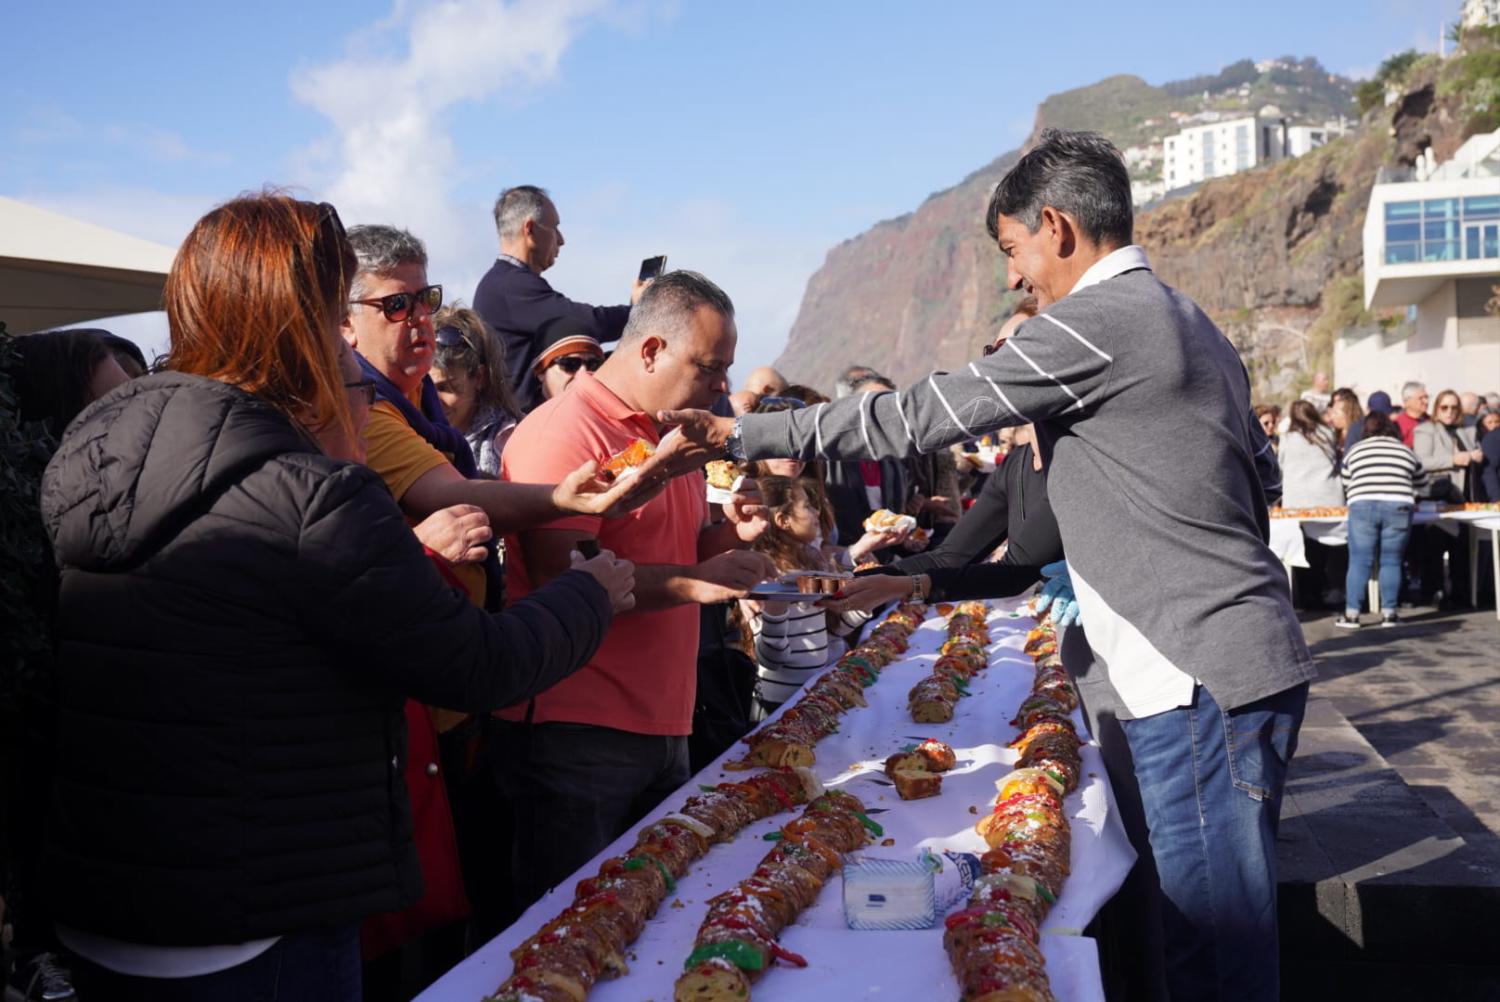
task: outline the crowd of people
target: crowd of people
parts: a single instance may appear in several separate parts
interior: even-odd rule
[[[1133,235],[1129,180],[1117,150],[1097,135],[1049,131],[995,189],[984,218],[1021,303],[974,362],[903,390],[869,365],[849,365],[828,396],[763,367],[731,386],[738,331],[731,297],[705,276],[682,270],[634,280],[622,305],[575,303],[545,279],[564,244],[558,208],[542,187],[508,188],[493,206],[499,255],[465,306],[433,281],[420,235],[384,224],[344,227],[335,208],[270,192],[239,197],[199,219],[179,250],[164,290],[171,349],[155,366],[101,331],[0,337],[7,543],[4,717],[6,914],[27,959],[19,976],[52,999],[406,998],[513,920],[788,699],[890,602],[1015,595],[1040,582],[1141,863],[1125,900],[1143,998],[1277,997],[1274,832],[1313,668],[1280,565],[1265,543],[1275,498],[1389,502],[1375,450],[1400,423],[1340,401],[1298,400],[1285,428],[1255,420],[1245,368],[1206,314],[1157,279]],[[1406,434],[1430,479],[1466,491],[1490,452],[1440,405]],[[855,574],[817,606],[752,600],[752,586],[794,570]],[[725,504],[707,502],[703,465],[728,457],[745,477]],[[656,453],[623,476],[605,465],[644,442]],[[1379,532],[1400,518],[1379,507],[1367,521]]]
[[[1330,391],[1327,373],[1316,372],[1311,387],[1283,411],[1277,404],[1259,404],[1255,411],[1276,450],[1284,481],[1280,507],[1297,511],[1348,507],[1347,547],[1307,541],[1310,567],[1302,577],[1304,606],[1342,609],[1336,625],[1344,629],[1358,629],[1365,584],[1378,572],[1381,626],[1398,625],[1400,605],[1480,605],[1493,597],[1469,592],[1469,549],[1465,535],[1472,529],[1458,524],[1412,525],[1412,517],[1421,501],[1448,504],[1500,502],[1500,393],[1442,390],[1433,399],[1424,383],[1410,380],[1401,386],[1399,409],[1384,390],[1371,391],[1362,407],[1357,393],[1345,387]]]

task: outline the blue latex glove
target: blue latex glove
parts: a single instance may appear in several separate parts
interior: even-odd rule
[[[1034,613],[1039,619],[1050,609],[1050,620],[1059,631],[1080,622],[1080,612],[1066,561],[1059,561],[1040,568],[1045,582],[1034,603]]]

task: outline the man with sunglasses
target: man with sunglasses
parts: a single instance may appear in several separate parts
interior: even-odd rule
[[[604,351],[586,323],[574,317],[564,316],[548,321],[540,332],[539,343],[540,353],[532,370],[540,383],[543,398],[549,400],[561,394],[582,371],[594,372],[604,363]]]
[[[495,202],[493,213],[500,244],[500,255],[475,288],[473,307],[502,339],[516,395],[523,409],[529,412],[545,399],[535,365],[541,350],[542,331],[548,323],[564,317],[582,322],[600,345],[618,340],[630,313],[631,305],[595,306],[574,301],[553,289],[542,273],[553,266],[564,243],[558,210],[545,190],[533,185],[519,185],[503,191]],[[649,281],[634,281],[630,302],[636,303]]]
[[[599,491],[588,469],[573,470],[556,484],[515,483],[478,479],[475,459],[463,434],[448,423],[429,373],[437,341],[432,317],[442,303],[442,287],[428,283],[426,246],[408,231],[388,226],[355,226],[346,233],[358,261],[341,334],[356,353],[365,378],[373,382],[376,399],[364,432],[366,464],[380,476],[413,524],[454,505],[474,505],[484,510],[496,533],[533,526],[569,514],[600,514],[608,510],[623,488]],[[496,566],[489,569],[471,563],[454,569],[478,604],[499,593]]]

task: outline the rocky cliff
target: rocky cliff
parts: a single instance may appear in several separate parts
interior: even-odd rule
[[[1409,164],[1428,145],[1441,160],[1451,154],[1476,123],[1472,101],[1452,85],[1456,64],[1427,57],[1407,72],[1402,100],[1369,113],[1349,135],[1302,157],[1213,181],[1137,215],[1137,234],[1163,278],[1200,301],[1242,351],[1262,393],[1281,395],[1307,379],[1313,368],[1328,364],[1334,333],[1351,324],[1382,322],[1363,314],[1356,291],[1361,265],[1364,209],[1379,166]],[[928,199],[911,214],[886,221],[832,249],[810,282],[778,366],[790,378],[827,389],[849,363],[869,364],[902,383],[973,358],[1011,309],[1015,294],[1005,291],[1003,262],[984,230],[983,215],[990,191],[1019,154],[1013,151]],[[1256,108],[1273,96],[1284,110],[1308,118],[1346,108],[1352,83],[1328,75],[1312,60],[1285,60],[1247,83],[1253,64],[1236,64],[1217,75],[1154,88],[1137,77],[1116,77],[1050,98],[1038,108],[1033,138],[1044,126],[1101,130],[1122,147],[1146,141],[1175,112]]]

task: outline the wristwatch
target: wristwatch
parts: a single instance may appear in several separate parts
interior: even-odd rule
[[[742,416],[735,417],[732,430],[725,444],[725,454],[727,458],[739,463],[743,463],[747,460],[742,439]]]

